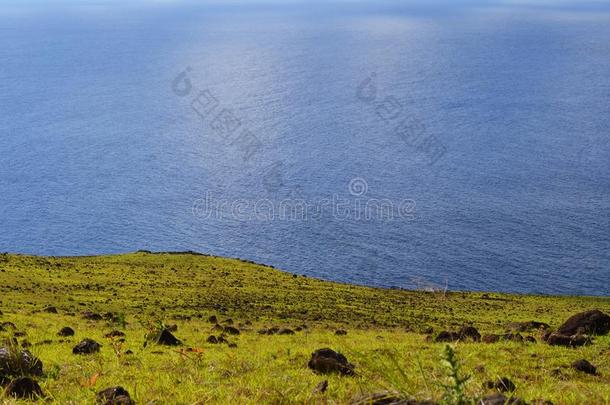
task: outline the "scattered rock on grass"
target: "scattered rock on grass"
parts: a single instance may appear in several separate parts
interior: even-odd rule
[[[335,331],[335,335],[339,336],[343,336],[347,335],[347,331],[340,329]]]
[[[164,328],[153,335],[149,338],[152,342],[161,345],[173,346],[177,346],[183,343],[173,335],[168,329]]]
[[[282,328],[276,333],[279,335],[294,335],[295,333],[292,329],[288,328]]]
[[[216,344],[218,343],[216,336],[212,335],[210,335],[206,340],[207,343]]]
[[[103,318],[100,314],[89,311],[86,311],[82,313],[82,317],[87,320],[91,320],[96,321],[102,320]]]
[[[546,339],[546,343],[550,345],[558,346],[573,347],[579,347],[584,345],[590,343],[590,339],[583,335],[575,335],[569,336],[557,333],[551,333]]]
[[[21,350],[14,348],[0,348],[0,384],[6,383],[9,377],[24,376],[41,376],[43,373],[43,363],[27,350]]]
[[[218,320],[216,316],[214,315],[213,315],[209,317],[208,320],[209,323],[216,324],[218,323]]]
[[[589,374],[594,375],[596,374],[596,367],[590,363],[590,362],[585,359],[581,359],[576,361],[571,364],[571,367],[576,370],[579,371]]]
[[[459,333],[460,339],[461,340],[467,340],[469,339],[473,341],[477,342],[481,340],[481,336],[477,329],[472,326],[463,326],[458,333]]]
[[[86,338],[75,346],[73,349],[73,354],[91,354],[99,352],[101,345],[92,339]]]
[[[116,387],[111,387],[103,390],[98,393],[96,397],[96,403],[102,405],[135,405],[135,401],[132,400],[128,391],[122,387],[118,386]]]
[[[313,353],[309,362],[308,367],[316,372],[323,374],[334,373],[338,373],[342,375],[355,375],[354,366],[348,362],[345,356],[328,348],[325,348],[317,350]]]
[[[562,335],[572,335],[585,333],[599,335],[604,335],[610,333],[610,316],[598,310],[591,310],[576,314],[569,318],[559,327],[557,332]]]
[[[451,342],[459,340],[459,334],[455,332],[443,331],[442,331],[435,337],[435,342]]]
[[[66,337],[70,336],[74,336],[75,332],[71,327],[64,327],[58,332],[58,336]]]
[[[328,380],[324,380],[319,383],[316,386],[313,391],[314,395],[316,393],[324,393],[327,391],[328,385]]]
[[[126,336],[124,332],[116,330],[113,330],[105,335],[106,338],[125,337]]]
[[[43,311],[47,313],[50,313],[57,314],[58,312],[57,308],[53,306],[49,306],[43,309]]]
[[[33,399],[44,395],[42,390],[40,386],[36,381],[29,377],[18,377],[10,382],[6,388],[5,395],[10,397],[10,396],[21,399]]]
[[[231,335],[239,335],[240,333],[239,329],[236,328],[232,326],[225,326],[223,330],[223,332],[228,334]]]

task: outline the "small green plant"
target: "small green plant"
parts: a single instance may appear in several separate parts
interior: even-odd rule
[[[441,384],[444,391],[442,402],[447,405],[466,405],[474,402],[466,396],[465,390],[466,384],[470,379],[469,375],[461,375],[459,362],[455,350],[449,345],[445,345],[442,354],[442,363],[447,369],[447,378],[449,382],[446,384]]]

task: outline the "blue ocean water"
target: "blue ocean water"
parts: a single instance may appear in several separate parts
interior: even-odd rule
[[[229,3],[216,2],[63,0],[0,2],[0,251],[53,255],[77,255],[149,250],[192,250],[253,260],[301,274],[364,285],[544,293],[610,295],[610,5],[598,2],[508,2],[502,1],[416,2],[369,1]],[[322,208],[314,215],[288,217],[261,215],[288,200]],[[362,205],[375,200],[389,202],[399,215],[359,216]]]

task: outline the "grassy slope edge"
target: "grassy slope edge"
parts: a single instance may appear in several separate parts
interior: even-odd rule
[[[405,391],[417,398],[440,399],[442,376],[439,355],[443,345],[425,342],[424,330],[454,330],[469,323],[484,333],[502,333],[509,322],[537,320],[555,327],[575,312],[596,308],[610,313],[610,299],[595,297],[564,297],[450,292],[446,294],[370,288],[322,281],[239,260],[192,254],[154,254],[140,252],[113,256],[56,258],[0,254],[0,321],[10,321],[27,334],[26,339],[35,345],[31,349],[44,362],[46,375],[40,382],[45,392],[58,403],[92,403],[96,391],[111,385],[123,385],[138,403],[325,403],[344,403],[363,393],[398,387],[389,385],[396,361],[405,374],[401,378]],[[596,338],[594,345],[576,349],[508,342],[491,344],[460,343],[455,346],[465,371],[473,375],[467,387],[470,396],[482,395],[484,382],[499,376],[509,376],[517,385],[516,395],[529,400],[543,398],[558,404],[610,404],[610,336]],[[312,350],[327,346],[345,353],[360,373],[357,377],[319,376],[305,368]],[[187,346],[200,349],[194,352],[141,345],[149,321],[162,318],[179,326],[176,334]],[[102,337],[118,326],[83,320],[78,314],[85,310],[122,313],[127,318],[126,341],[122,344]],[[204,343],[209,334],[216,334],[206,319],[213,314],[243,324],[241,335],[229,338],[237,347]],[[100,355],[72,356],[71,347],[87,336],[104,344]],[[305,323],[309,328],[292,336],[259,335],[255,332],[262,327],[281,326],[294,327]],[[568,367],[571,362],[584,357],[598,366],[598,376],[581,375]],[[74,338],[61,339],[55,334],[63,326],[72,326],[77,332]],[[321,380],[330,380],[326,394],[312,392]],[[59,314],[40,312],[47,305],[57,306]],[[339,328],[349,331],[345,337],[333,334]],[[122,354],[128,348],[135,353],[129,357]],[[11,336],[8,330],[0,333],[1,337]]]

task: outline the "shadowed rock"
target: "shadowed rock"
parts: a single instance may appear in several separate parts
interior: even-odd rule
[[[213,315],[209,317],[208,320],[209,323],[216,324],[218,323],[218,318],[214,315]]]
[[[347,335],[347,331],[340,329],[335,331],[335,335],[339,336],[343,336]]]
[[[39,384],[34,380],[29,377],[20,377],[11,381],[6,388],[5,393],[6,396],[22,399],[34,399],[38,397],[42,397],[44,395],[42,390]]]
[[[288,328],[282,328],[276,333],[279,335],[294,335],[295,333],[294,331]]]
[[[126,336],[124,332],[116,330],[113,330],[105,335],[106,338],[125,337]]]
[[[596,374],[596,367],[590,363],[590,362],[585,359],[581,359],[576,361],[571,364],[571,367],[576,370],[579,371],[589,374],[594,375]]]
[[[598,310],[591,310],[576,314],[567,319],[557,330],[558,333],[564,335],[572,335],[584,333],[598,335],[604,335],[610,332],[610,316]]]
[[[239,335],[240,333],[239,329],[236,328],[232,326],[225,326],[223,330],[223,332],[228,334],[231,335]]]
[[[557,333],[551,333],[546,339],[547,344],[556,346],[575,347],[579,347],[590,343],[590,339],[583,335],[577,335],[569,336]]]
[[[149,341],[150,339],[154,343],[161,345],[173,346],[177,346],[183,343],[178,339],[168,330],[164,328],[160,331],[150,337]]]
[[[477,342],[481,340],[481,336],[477,329],[472,326],[463,326],[458,333],[459,333],[460,339],[461,340],[467,340],[469,339],[473,341]]]
[[[210,335],[206,340],[206,342],[212,344],[216,344],[218,343],[218,339],[214,335]]]
[[[481,340],[481,336],[477,329],[472,326],[463,326],[459,332],[447,331],[441,331],[436,337],[434,341],[437,342],[444,342],[467,341],[472,341],[477,342]]]
[[[64,327],[58,332],[58,336],[66,337],[70,336],[74,336],[75,332],[71,327]]]
[[[101,345],[92,339],[86,338],[75,346],[73,349],[73,354],[91,354],[99,352]]]
[[[82,313],[82,317],[87,320],[98,321],[103,319],[102,315],[90,311],[86,311]]]
[[[0,348],[0,384],[6,383],[11,377],[30,376],[41,376],[43,373],[43,362],[34,356],[27,350],[20,350],[13,348]]]
[[[442,331],[435,337],[435,342],[451,342],[458,341],[460,338],[459,334],[455,332],[443,331]]]
[[[58,312],[57,308],[53,306],[49,306],[43,309],[43,311],[47,313],[50,313],[57,314]]]
[[[135,405],[135,401],[132,400],[128,391],[127,391],[122,387],[118,386],[116,387],[111,387],[103,390],[97,393],[96,400],[96,404],[103,405]]]
[[[308,367],[318,373],[325,374],[334,373],[338,373],[342,375],[355,375],[354,366],[348,362],[345,356],[328,348],[325,348],[317,350],[313,353],[309,362]]]

